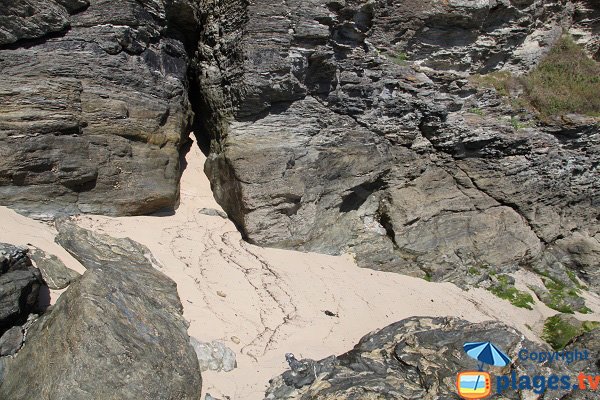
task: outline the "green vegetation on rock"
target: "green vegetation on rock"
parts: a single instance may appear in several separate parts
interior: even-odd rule
[[[556,350],[561,350],[574,338],[586,332],[588,332],[600,326],[600,323],[592,321],[588,321],[582,322],[578,321],[573,318],[567,318],[563,315],[559,314],[547,319],[544,325],[542,337],[545,340]]]
[[[513,76],[509,71],[496,71],[483,75],[472,75],[470,78],[471,83],[477,86],[481,87],[494,88],[501,96],[509,96],[512,89],[519,85],[518,79]]]
[[[470,78],[472,84],[482,87],[494,88],[500,95],[511,98],[510,102],[514,108],[525,108],[536,111],[541,119],[572,113],[582,114],[592,116],[600,116],[600,63],[588,57],[581,47],[575,43],[569,35],[563,35],[543,60],[532,70],[526,75],[518,77],[507,71],[498,71],[483,75],[475,75]]]
[[[489,289],[492,293],[501,298],[510,301],[514,306],[531,310],[534,303],[533,297],[527,293],[516,289],[509,279],[508,275],[498,275],[498,283],[497,283]]]
[[[583,50],[568,35],[564,35],[537,67],[522,79],[525,90],[525,95],[530,104],[544,117],[558,114],[577,113],[595,116],[600,115],[600,64],[587,56]]]
[[[393,58],[394,63],[395,63],[402,66],[407,65],[408,57],[408,55],[404,52],[398,52]]]
[[[591,311],[585,305],[579,306],[575,304],[584,303],[584,302],[580,295],[579,289],[568,286],[558,280],[546,277],[543,280],[545,286],[548,291],[548,296],[542,296],[542,301],[549,307],[560,312],[572,314],[575,311],[582,313],[588,313]]]
[[[473,107],[468,110],[468,112],[481,116],[484,116],[485,114],[485,113],[481,108]]]

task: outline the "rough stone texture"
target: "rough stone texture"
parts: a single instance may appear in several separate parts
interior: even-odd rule
[[[598,375],[600,372],[600,327],[589,332],[584,333],[576,338],[569,344],[565,348],[566,351],[572,351],[577,349],[581,352],[581,348],[590,352],[589,360],[580,360],[568,365],[569,367],[574,373],[582,372],[587,374],[592,373]]]
[[[99,235],[94,232],[87,230],[78,228],[73,222],[65,219],[56,220],[56,227],[58,231],[55,241],[63,247],[79,261],[85,268],[99,268],[106,264],[118,264],[125,260],[136,265],[158,265],[151,253],[146,247],[128,238],[118,239],[114,239],[105,235]]]
[[[217,341],[213,341],[209,343],[201,342],[195,338],[191,337],[191,343],[197,355],[201,371],[205,371],[209,370],[218,372],[220,371],[229,372],[237,367],[236,356],[233,351],[222,343]]]
[[[29,251],[29,256],[36,266],[41,272],[43,280],[50,289],[60,290],[65,288],[81,275],[77,272],[72,270],[65,266],[63,262],[57,257],[51,254],[46,253],[39,249],[36,248]]]
[[[69,223],[64,223],[59,227],[63,236],[69,230],[71,237],[77,237],[82,244],[68,248],[89,270],[66,290],[50,313],[46,314],[30,328],[25,345],[15,358],[6,362],[3,382],[0,388],[0,398],[13,399],[49,398],[56,399],[128,399],[199,400],[201,392],[201,377],[197,359],[190,342],[175,283],[158,271],[140,254],[111,254],[110,248],[128,248],[129,242],[119,244],[121,240],[88,232]],[[78,253],[83,248],[92,254]],[[91,259],[99,261],[87,263]]]
[[[7,330],[0,338],[0,356],[5,356],[14,355],[21,347],[23,343],[24,337],[22,328],[18,325]]]
[[[563,31],[570,29],[592,54],[597,43],[597,0],[457,0],[439,1],[219,0],[128,0],[60,1],[31,5],[31,17],[17,27],[0,19],[0,27],[15,36],[0,49],[0,69],[5,77],[0,84],[0,203],[40,217],[86,212],[110,214],[145,213],[176,205],[179,170],[178,149],[191,124],[192,107],[199,117],[198,131],[211,135],[211,154],[206,166],[217,199],[248,241],[262,245],[330,253],[353,252],[360,266],[455,282],[464,287],[489,279],[485,275],[470,277],[466,272],[483,266],[505,272],[524,267],[547,273],[572,286],[571,272],[594,291],[600,290],[596,275],[600,228],[598,217],[600,136],[597,120],[568,115],[552,126],[530,119],[522,130],[513,123],[516,112],[492,91],[473,86],[468,75],[500,69],[525,71],[537,63]],[[55,7],[66,20],[50,26],[51,12],[36,12],[41,7]],[[2,4],[8,14],[22,13],[23,2]]]
[[[41,275],[38,269],[32,266],[31,261],[27,255],[27,250],[7,244],[0,243],[0,335],[14,325],[18,324],[25,321],[30,312],[34,311],[36,307],[39,293],[42,284]]]
[[[580,0],[575,2],[575,11],[573,17],[573,24],[569,30],[577,42],[584,46],[590,56],[599,61],[600,61],[600,1],[596,0]]]
[[[213,140],[206,168],[216,198],[251,243],[335,254],[345,251],[355,253],[360,266],[455,282],[464,287],[490,279],[484,274],[473,277],[466,272],[484,267],[507,273],[523,267],[549,272],[573,287],[572,272],[596,293],[600,288],[592,272],[597,267],[600,224],[598,220],[600,132],[597,120],[570,115],[553,124],[536,124],[534,119],[522,121],[525,127],[514,126],[515,111],[492,90],[477,88],[468,75],[502,68],[523,72],[539,61],[564,29],[571,28],[576,7],[569,1],[344,1],[258,1],[246,5],[243,1],[207,2],[200,35],[199,60],[202,119]]]
[[[196,3],[192,1],[156,0],[91,0],[72,0],[50,1],[20,0],[15,2],[3,1],[0,6],[0,70],[3,77],[0,90],[0,203],[38,217],[77,213],[130,214],[147,213],[175,205],[178,196],[179,150],[182,140],[188,134],[193,114],[188,97],[188,58],[185,46],[194,42]]]
[[[0,1],[0,46],[14,43],[21,40],[28,40],[41,38],[52,33],[57,33],[65,30],[70,26],[68,17],[69,15],[66,9],[57,2],[52,0],[47,1],[39,0],[20,0],[16,1],[6,0]]]
[[[273,379],[265,397],[266,400],[301,399],[335,399],[339,400],[380,399],[460,399],[456,393],[456,376],[459,371],[477,370],[477,361],[467,356],[463,349],[463,343],[475,341],[490,341],[501,348],[514,362],[506,367],[486,367],[487,371],[495,375],[514,372],[518,375],[543,375],[571,373],[561,364],[550,365],[518,360],[517,354],[520,349],[525,348],[531,351],[549,351],[548,347],[528,341],[518,332],[500,323],[490,322],[475,324],[458,319],[413,317],[393,324],[363,337],[352,350],[338,357],[332,356],[319,361],[305,360],[291,362],[292,369]],[[526,399],[537,399],[548,398],[541,395],[536,395],[530,391],[517,391],[510,389],[499,396],[495,394],[493,398]],[[552,398],[563,398],[568,393],[557,391],[552,393]]]
[[[569,2],[561,1],[511,0],[499,1],[477,0],[455,0],[443,1],[429,0],[418,2],[396,0],[389,2],[373,2],[371,17],[375,23],[369,39],[376,47],[397,53],[402,52],[419,64],[436,69],[445,69],[477,71],[488,71],[500,65],[507,65],[512,69],[526,70],[536,63],[549,49],[570,21],[574,6]],[[369,15],[369,9],[365,4],[365,15]]]

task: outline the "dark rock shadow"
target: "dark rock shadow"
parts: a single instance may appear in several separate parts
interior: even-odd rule
[[[51,294],[50,290],[48,286],[44,284],[40,288],[38,296],[37,305],[36,307],[38,312],[42,313],[44,312],[50,307],[51,303]]]

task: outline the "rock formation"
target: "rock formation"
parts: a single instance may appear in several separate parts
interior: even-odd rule
[[[179,174],[179,147],[191,128],[194,109],[199,135],[211,135],[211,155],[205,168],[214,185],[215,196],[248,240],[256,244],[337,254],[346,251],[355,253],[361,266],[471,285],[465,271],[491,266],[496,273],[526,266],[565,281],[567,270],[597,291],[592,259],[598,247],[597,169],[598,127],[596,120],[576,117],[552,125],[530,121],[527,127],[514,126],[516,112],[493,91],[474,86],[468,75],[503,69],[522,73],[536,64],[566,29],[593,55],[597,48],[594,1],[530,0],[421,2],[381,1],[190,1],[29,1],[3,5],[0,69],[7,78],[1,82],[0,137],[4,144],[0,169],[0,202],[40,218],[85,212],[121,215],[147,213],[176,205]]]
[[[529,375],[571,374],[561,362],[551,365],[537,363],[529,360],[521,361],[517,356],[518,350],[525,349],[532,351],[549,351],[549,348],[524,339],[521,334],[502,324],[492,322],[475,324],[456,319],[414,317],[396,323],[365,336],[351,351],[339,356],[332,356],[320,361],[302,360],[296,370],[292,369],[273,379],[264,400],[303,399],[320,399],[353,400],[373,398],[382,399],[459,399],[456,393],[456,377],[459,372],[477,369],[477,361],[467,356],[463,349],[463,343],[475,341],[490,341],[501,348],[514,362],[507,367],[487,367],[487,371],[495,375],[509,375],[514,371],[518,376]],[[513,399],[521,398],[523,392],[508,388],[501,397]],[[552,398],[565,398],[569,391],[553,391]],[[536,395],[526,398],[546,398]]]
[[[107,1],[103,0],[20,0],[0,2],[0,68],[3,78],[0,84],[0,202],[24,213],[45,218],[63,214],[90,213],[117,214],[140,214],[174,206],[178,197],[179,149],[191,126],[192,113],[188,95],[188,58],[185,46],[193,44],[196,3],[192,1],[132,0]]]
[[[526,71],[541,59],[564,30],[573,27],[575,3],[554,1],[434,2],[293,1],[273,2],[257,1],[247,6],[246,19],[239,16],[238,2],[225,9],[215,6],[200,34],[200,83],[203,100],[203,120],[212,137],[212,152],[205,169],[213,182],[215,196],[249,241],[263,245],[331,253],[354,252],[361,266],[472,285],[467,271],[491,267],[494,272],[511,271],[526,266],[572,286],[571,273],[598,292],[592,259],[599,242],[597,164],[600,139],[597,121],[576,116],[551,125],[532,122],[525,128],[514,123],[517,113],[496,92],[473,85],[468,75],[496,70]],[[486,280],[483,273],[473,279]]]
[[[10,245],[0,243],[0,336],[11,327],[25,322],[30,313],[36,310],[38,297],[42,283],[42,278],[39,270],[32,266],[31,261],[27,255],[27,250]]]
[[[51,289],[59,290],[65,288],[78,278],[80,274],[66,267],[62,261],[57,257],[51,254],[48,254],[42,250],[36,248],[29,251],[29,255],[36,267],[40,270],[44,283]]]
[[[529,286],[550,307],[565,313],[588,312],[582,290],[600,291],[598,264],[600,257],[599,181],[600,133],[598,118],[572,114],[543,119],[513,101],[523,87],[507,87],[503,93],[476,83],[481,73],[525,73],[537,65],[566,31],[594,58],[599,60],[598,0],[252,0],[0,0],[0,203],[35,218],[58,219],[58,241],[89,269],[80,279],[46,257],[38,257],[44,278],[52,287],[61,288],[74,281],[53,310],[32,326],[22,351],[9,361],[0,361],[1,397],[107,398],[117,390],[124,397],[190,399],[199,397],[200,376],[173,284],[153,268],[157,263],[143,246],[131,240],[116,240],[77,228],[60,217],[83,213],[118,215],[146,214],[177,207],[181,149],[192,129],[210,150],[205,169],[218,201],[249,243],[333,254],[353,253],[361,267],[408,274],[436,281],[450,281],[464,288],[514,283],[509,274],[524,268],[537,274],[541,283]],[[286,374],[272,383],[271,398],[359,398],[368,392],[403,397],[452,396],[450,375],[467,363],[446,340],[484,333],[512,352],[524,339],[498,324],[472,325],[456,320],[411,319],[366,337],[352,353],[308,364],[314,374]],[[15,248],[0,262],[0,334],[27,318],[41,283],[40,273]],[[424,350],[450,358],[450,364],[420,364]],[[51,368],[46,361],[51,358],[66,364],[66,372]],[[22,343],[18,328],[1,343]],[[398,372],[390,382],[382,366]],[[131,385],[121,384],[128,372]],[[106,336],[88,334],[106,330]]]
[[[50,398],[55,399],[135,399],[199,400],[201,391],[201,379],[198,361],[187,333],[187,325],[182,316],[182,308],[174,282],[153,267],[143,254],[132,251],[129,241],[117,239],[83,230],[70,223],[63,222],[59,227],[61,234],[76,239],[65,247],[88,268],[85,274],[68,288],[51,311],[43,316],[30,328],[25,345],[15,358],[6,362],[3,381],[0,387],[0,397],[8,399]],[[128,253],[113,253],[110,249],[128,249]]]

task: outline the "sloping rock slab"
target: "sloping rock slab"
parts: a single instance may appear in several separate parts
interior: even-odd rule
[[[497,322],[472,323],[454,318],[413,317],[393,324],[363,337],[354,349],[338,357],[332,356],[317,362],[310,360],[295,360],[291,354],[287,361],[293,369],[272,380],[265,398],[269,400],[279,399],[334,399],[338,400],[381,399],[459,399],[455,385],[457,374],[462,371],[477,370],[477,361],[469,357],[463,350],[463,344],[467,342],[490,341],[502,349],[514,362],[506,367],[485,367],[491,375],[510,375],[514,371],[517,376],[552,375],[573,375],[561,364],[553,364],[552,368],[528,360],[522,362],[518,360],[518,352],[522,349],[533,351],[551,351],[547,346],[531,342],[514,329]],[[530,399],[551,398],[528,391],[516,392],[510,388],[499,396],[495,394],[493,398]],[[563,398],[567,393],[553,390],[552,398]]]
[[[36,248],[30,251],[30,256],[36,266],[41,272],[43,279],[50,289],[60,290],[65,288],[81,275],[79,273],[66,267],[62,261],[57,257],[53,255]]]
[[[110,251],[111,244],[115,245],[120,241],[104,235],[89,234],[72,224],[64,224],[61,228],[80,233],[79,240],[86,243],[85,248],[96,256],[110,261],[102,263],[88,263],[86,273],[72,285],[58,300],[54,309],[30,329],[25,346],[15,359],[6,362],[3,382],[0,387],[0,399],[43,399],[82,400],[101,399],[198,400],[201,394],[201,377],[197,357],[191,345],[175,283],[154,268],[149,261],[143,262],[136,252],[111,256],[98,254]],[[78,254],[74,249],[70,248],[71,253]]]

